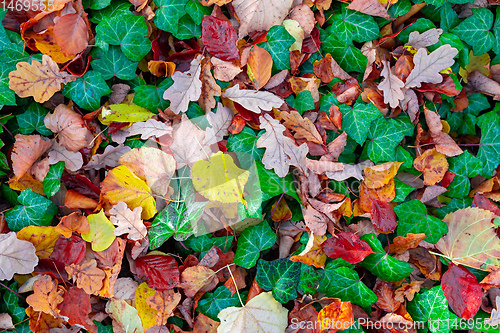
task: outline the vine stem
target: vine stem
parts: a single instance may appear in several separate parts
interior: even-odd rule
[[[10,291],[16,295],[21,299],[25,301],[26,300],[25,297],[24,297],[17,292],[13,290],[1,282],[0,281],[0,286],[4,287],[5,288]]]

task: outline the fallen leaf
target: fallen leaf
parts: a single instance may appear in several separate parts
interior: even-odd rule
[[[260,113],[263,111],[270,111],[274,108],[279,108],[283,104],[283,100],[277,96],[272,93],[265,91],[248,90],[246,89],[241,90],[237,84],[223,92],[223,96],[239,104],[246,109],[255,113]]]
[[[27,274],[32,273],[34,269],[37,265],[39,260],[35,252],[35,246],[30,242],[18,239],[15,232],[10,232],[5,234],[0,234],[0,266],[3,268],[0,271],[0,280],[9,280],[13,278],[14,274]]]
[[[213,77],[211,71],[211,64],[208,60],[202,63],[201,75],[200,77],[202,84],[201,91],[201,95],[198,101],[199,105],[204,109],[206,113],[211,113],[211,111],[216,105],[215,96],[221,96],[221,87],[217,83]]]
[[[107,167],[112,168],[119,166],[119,159],[131,150],[131,148],[127,146],[121,145],[116,146],[108,145],[102,154],[96,154],[92,156],[92,160],[85,166],[85,169],[90,169],[99,170]]]
[[[81,149],[87,147],[88,143],[88,137],[92,135],[85,125],[82,116],[69,107],[64,104],[60,104],[55,108],[54,113],[49,113],[45,116],[44,121],[45,126],[55,134],[57,134],[57,139],[60,145],[73,152],[77,152]]]
[[[290,15],[290,18],[298,22],[306,35],[310,35],[315,26],[316,21],[314,16],[314,12],[305,4],[301,4],[294,7]]]
[[[75,55],[83,51],[87,48],[89,36],[87,24],[84,19],[80,14],[72,13],[60,17],[55,24],[53,31],[54,38],[62,53],[66,56],[71,55]]]
[[[395,213],[390,203],[378,200],[374,199],[376,200],[372,200],[370,213],[371,215],[371,220],[377,231],[381,233],[391,233],[396,229],[397,225],[397,218]]]
[[[479,310],[482,301],[483,291],[481,286],[477,281],[476,277],[465,268],[451,263],[448,269],[442,276],[441,285],[444,294],[451,308],[460,318],[467,319],[473,318]]]
[[[226,61],[219,59],[213,56],[210,61],[214,66],[214,75],[215,79],[222,81],[228,82],[234,79],[242,70],[239,66],[237,66],[231,62]]]
[[[55,228],[57,231],[67,238],[71,237],[73,231],[79,232],[81,234],[87,234],[90,229],[89,223],[86,217],[79,212],[75,212],[63,217],[59,223]]]
[[[404,99],[404,95],[402,89],[406,85],[397,76],[393,74],[390,68],[390,65],[388,61],[383,61],[384,67],[381,73],[384,78],[377,87],[384,92],[384,103],[389,104],[393,109],[399,105],[400,101]],[[375,0],[377,3],[379,2]]]
[[[62,236],[57,239],[54,245],[54,250],[50,255],[49,259],[53,259],[65,265],[78,264],[84,259],[86,252],[86,247],[87,243],[81,238],[75,235],[68,238]]]
[[[55,281],[48,275],[42,275],[33,283],[33,289],[34,293],[26,298],[26,302],[36,311],[45,312],[43,313],[49,314],[58,318],[60,310],[57,308],[59,304],[63,302],[62,290],[58,290],[58,283],[56,279]]]
[[[269,333],[280,333],[284,332],[287,326],[287,310],[278,302],[274,299],[271,292],[264,292],[252,298],[244,307],[229,307],[222,310],[218,315],[221,323],[217,330],[220,333],[245,332],[259,331]]]
[[[273,64],[272,58],[268,51],[256,45],[250,48],[247,64],[247,73],[252,83],[256,90],[258,90],[266,85],[271,77],[272,64]]]
[[[320,332],[327,330],[333,331],[344,330],[348,329],[354,322],[354,317],[351,302],[333,301],[332,303],[324,307],[318,314],[318,319],[317,319],[320,324],[319,328]]]
[[[173,130],[171,126],[154,119],[149,119],[144,122],[135,122],[129,127],[124,130],[128,132],[130,136],[135,135],[141,135],[141,140],[146,140],[153,136],[158,138],[164,135],[171,135]]]
[[[59,306],[60,314],[68,318],[67,322],[71,325],[80,325],[84,327],[91,332],[97,332],[97,326],[91,322],[89,315],[92,312],[90,300],[90,295],[85,292],[84,290],[73,286],[68,289],[68,291],[63,294],[63,302]]]
[[[64,200],[64,206],[70,209],[90,209],[94,210],[98,206],[99,202],[79,193],[73,190],[68,190],[66,193]]]
[[[446,157],[435,149],[429,149],[415,159],[413,163],[415,168],[420,171],[424,173],[424,185],[434,185],[442,180],[449,166]]]
[[[230,22],[213,16],[204,15],[202,21],[202,34],[201,39],[208,52],[223,61],[228,61],[235,60],[240,58],[239,51],[237,45],[238,38],[236,32]],[[212,57],[212,63],[217,66],[213,61]]]
[[[38,160],[52,145],[52,141],[45,140],[41,135],[28,135],[16,134],[11,158],[12,162],[12,167],[15,177],[12,179],[18,180],[30,169],[34,162]]]
[[[403,283],[402,286],[395,291],[395,300],[399,301],[399,302],[403,303],[405,298],[409,301],[413,301],[414,295],[420,291],[421,285],[425,282],[423,281],[413,281],[410,283]]]
[[[282,199],[283,200],[278,199],[272,206],[271,208],[272,216],[271,214],[271,219],[276,222],[287,220],[290,220],[292,217],[292,213],[286,202],[286,200]]]
[[[328,238],[325,236],[318,236],[313,233],[311,233],[307,244],[303,251],[297,255],[290,257],[290,261],[299,262],[319,268],[324,268],[327,257],[327,255],[323,252],[322,245],[326,240]]]
[[[141,218],[142,207],[136,207],[132,212],[127,206],[124,202],[120,201],[114,206],[109,210],[110,216],[110,222],[118,227],[113,230],[114,236],[119,236],[127,233],[127,239],[134,240],[138,240],[143,239],[147,237],[147,230]]]
[[[73,281],[77,281],[76,282],[77,287],[83,289],[86,293],[90,294],[94,294],[98,292],[103,286],[103,281],[105,277],[105,272],[101,269],[97,268],[97,263],[95,259],[92,259],[77,265],[73,264],[69,265],[65,267],[66,272],[72,276]]]
[[[16,92],[19,97],[34,97],[36,102],[41,103],[48,101],[54,94],[62,89],[62,85],[76,80],[78,77],[70,75],[65,72],[61,72],[57,64],[48,55],[43,55],[41,63],[34,59],[31,64],[24,62],[18,62],[16,65],[16,70],[9,73],[9,88]]]
[[[166,255],[154,255],[150,254],[139,258],[136,261],[136,265],[137,275],[140,277],[144,277],[149,278],[147,282],[150,287],[159,290],[170,290],[177,286],[179,282],[179,271],[177,262],[173,257]]]
[[[426,237],[425,233],[414,234],[409,232],[406,236],[398,236],[393,239],[393,244],[391,244],[389,249],[391,253],[402,254],[408,250],[417,247],[421,240],[425,239]]]
[[[469,74],[468,79],[469,84],[475,91],[484,93],[485,94],[493,96],[493,100],[500,100],[500,83],[497,82],[489,78],[483,74],[476,70]]]
[[[490,76],[490,65],[491,59],[488,53],[486,53],[479,55],[474,55],[474,52],[471,50],[469,53],[469,63],[464,68],[460,68],[459,73],[465,83],[468,83],[468,78],[469,74],[476,70],[482,74],[488,77]],[[495,78],[495,71],[499,66],[494,64],[491,69],[491,78],[498,82]]]
[[[54,317],[53,315],[38,311],[35,311],[30,305],[25,311],[29,318],[29,327],[32,332],[43,332],[48,333],[52,329],[61,327],[63,323],[63,319]]]
[[[306,226],[311,232],[319,236],[325,235],[327,229],[328,217],[324,214],[314,208],[310,205],[306,205],[308,206],[303,210],[303,215]]]
[[[106,305],[106,311],[113,320],[113,333],[145,333],[139,316],[136,309],[130,305],[124,300],[120,299],[111,299]]]
[[[171,62],[163,61],[158,61],[150,60],[148,63],[148,69],[151,73],[152,74],[158,77],[168,77],[172,76],[175,72],[175,67],[176,69],[175,63]]]
[[[298,140],[302,139],[319,144],[323,144],[323,140],[317,129],[313,123],[307,118],[302,117],[299,112],[291,110],[289,113],[285,112],[281,112],[280,115],[281,119],[284,120],[284,125],[289,129],[295,131],[294,137]]]
[[[215,287],[219,281],[219,280],[215,272],[211,269],[207,267],[198,265],[198,266],[189,267],[185,269],[182,273],[181,278],[181,283],[177,286],[183,289],[186,296],[189,297],[194,297],[198,291],[208,285]]]
[[[194,124],[191,121],[187,116],[183,116],[180,124],[174,126],[173,137],[173,142],[170,148],[173,152],[174,158],[177,164],[177,170],[187,165],[187,166],[192,167],[197,160],[208,159],[212,153],[211,148],[207,145],[203,144],[206,133]],[[189,136],[185,134],[189,132]]]
[[[147,304],[155,311],[156,317],[156,325],[160,326],[166,324],[169,317],[171,317],[175,308],[176,308],[181,299],[181,294],[177,293],[172,290],[165,290],[163,291],[155,291],[154,295],[151,296],[146,299]]]
[[[207,127],[205,134],[205,138],[203,143],[207,145],[214,144],[220,141],[229,134],[229,126],[231,125],[234,115],[231,109],[225,106],[221,103],[218,103],[216,113],[210,112],[207,113],[207,120],[211,127]]]
[[[108,219],[105,214],[103,209],[99,213],[95,214],[88,215],[87,219],[89,223],[89,232],[81,235],[84,240],[91,243],[93,251],[102,251],[108,248],[113,242],[116,236],[113,234],[115,228]]]
[[[111,104],[102,108],[99,114],[99,119],[101,123],[105,125],[109,125],[113,122],[124,123],[128,123],[143,122],[148,120],[152,118],[155,114],[151,112],[147,109],[129,102],[124,102],[120,104]]]
[[[49,162],[52,165],[62,161],[64,162],[64,167],[70,171],[75,172],[81,169],[83,165],[83,159],[82,155],[79,151],[75,152],[70,151],[64,147],[60,145],[55,141],[51,147],[50,151],[48,152]]]
[[[387,11],[383,4],[377,0],[353,0],[346,8],[364,13],[368,15],[377,16],[387,19],[391,19]]]
[[[421,33],[418,31],[414,31],[409,34],[408,41],[404,46],[411,46],[417,49],[424,48],[436,44],[439,40],[439,38],[444,30],[440,29],[433,28]]]
[[[197,56],[191,63],[189,71],[185,72],[176,71],[172,76],[173,81],[174,79],[174,84],[165,91],[162,98],[170,101],[170,109],[176,114],[187,111],[189,102],[198,100],[201,94],[202,83],[200,79],[201,67],[200,62],[203,56]]]
[[[376,304],[379,308],[387,312],[391,313],[396,312],[401,305],[401,303],[395,299],[395,292],[393,286],[388,282],[383,280],[377,279],[374,289],[374,293],[377,295],[377,299]]]
[[[352,77],[344,71],[333,58],[329,52],[323,58],[314,62],[313,66],[313,70],[316,75],[320,78],[322,82],[327,83],[331,81],[335,78],[339,78],[342,80],[347,80]]]
[[[369,166],[364,168],[364,179],[363,183],[370,189],[376,189],[384,186],[390,183],[390,182],[396,175],[402,163],[400,162],[387,162],[379,165]]]
[[[418,50],[413,59],[415,66],[406,80],[405,87],[409,88],[416,87],[420,87],[422,83],[440,83],[443,79],[439,72],[455,64],[453,58],[458,54],[458,50],[447,44],[445,44],[429,54],[427,54],[427,50],[423,48]]]
[[[352,264],[356,264],[364,260],[364,258],[373,252],[368,243],[360,239],[356,234],[349,232],[341,232],[326,240],[322,245],[324,251],[327,256],[334,259],[341,258]]]
[[[36,255],[41,259],[45,259],[49,257],[54,250],[54,246],[56,242],[60,235],[59,231],[54,227],[32,226],[28,226],[20,230],[17,234],[17,239],[27,241],[34,245],[36,250]]]

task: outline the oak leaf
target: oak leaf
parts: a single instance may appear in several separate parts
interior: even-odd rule
[[[220,333],[245,332],[255,332],[278,333],[284,332],[288,324],[287,319],[287,310],[278,302],[274,299],[271,292],[263,292],[248,301],[246,305],[242,307],[229,307],[222,310],[218,315],[221,323],[217,330]]]
[[[53,279],[48,275],[41,275],[33,284],[33,289],[34,293],[26,298],[26,302],[36,311],[44,312],[53,316],[58,317],[60,310],[57,308],[60,303],[63,302],[63,297],[61,296],[62,290],[58,290],[58,281]]]
[[[12,168],[15,175],[13,179],[18,180],[30,169],[34,162],[38,160],[52,145],[51,141],[45,140],[41,135],[28,135],[16,134],[11,157],[12,163]]]
[[[105,277],[105,272],[101,269],[97,267],[97,263],[95,259],[92,259],[77,265],[73,264],[65,267],[66,272],[72,276],[73,281],[76,281],[77,287],[83,289],[86,293],[90,294],[94,294],[98,292],[103,286],[103,281]]]
[[[121,145],[116,146],[116,147],[112,145],[108,145],[102,154],[96,154],[92,156],[92,160],[85,166],[85,169],[90,169],[99,170],[108,167],[113,168],[119,166],[119,159],[131,150],[131,148],[127,146]],[[131,127],[136,124],[139,124],[135,122]]]
[[[63,104],[59,104],[55,109],[53,113],[48,113],[44,119],[44,125],[55,134],[57,134],[57,139],[60,145],[73,152],[76,152],[83,148],[87,147],[88,143],[88,137],[92,135],[85,125],[82,116],[69,107]]]
[[[14,274],[30,274],[38,263],[38,258],[35,253],[35,246],[30,242],[18,239],[15,232],[10,232],[6,234],[0,234],[0,267],[3,267],[0,271],[0,280],[11,280]]]
[[[245,89],[240,89],[238,85],[233,86],[224,91],[223,96],[239,104],[246,109],[255,113],[261,113],[263,109],[265,111],[270,111],[274,108],[279,108],[283,104],[283,100],[279,97],[270,92],[264,91],[249,90]]]
[[[399,106],[399,102],[404,99],[404,94],[402,89],[406,84],[393,74],[390,68],[390,65],[388,61],[383,61],[384,67],[381,74],[384,78],[377,87],[384,92],[384,103],[389,104],[393,108]]]
[[[130,135],[136,135],[140,134],[142,140],[146,140],[153,136],[158,138],[164,135],[172,135],[172,127],[166,124],[154,119],[150,119],[144,122],[138,122],[134,123],[129,127],[125,129]]]
[[[424,48],[436,44],[439,40],[439,38],[444,31],[441,29],[432,28],[422,33],[418,31],[414,31],[409,34],[408,42],[404,46],[411,46],[417,49]]]
[[[201,55],[192,60],[189,71],[185,72],[181,72],[177,71],[171,76],[175,83],[165,91],[163,95],[163,99],[170,100],[170,109],[176,114],[187,111],[189,102],[198,100],[202,91],[202,82],[200,79],[201,67],[200,62],[202,57]]]
[[[34,97],[36,102],[41,103],[48,101],[54,94],[62,89],[62,85],[74,81],[77,77],[64,72],[61,72],[56,62],[52,60],[48,55],[43,55],[41,63],[34,59],[30,65],[28,62],[18,62],[16,65],[16,70],[9,73],[9,88],[16,92],[19,97]]]
[[[458,54],[458,50],[452,47],[448,44],[445,44],[429,54],[427,54],[427,50],[424,48],[419,49],[415,55],[413,61],[415,66],[406,80],[405,87],[409,88],[416,87],[420,87],[422,83],[438,83],[442,82],[443,78],[439,72],[455,64],[453,58]]]
[[[147,237],[147,229],[143,222],[141,218],[142,207],[136,207],[132,212],[127,206],[124,202],[121,201],[111,208],[109,212],[111,215],[110,220],[117,228],[114,229],[113,232],[115,236],[119,236],[124,234],[128,234],[127,238],[131,240],[138,240],[143,239]]]
[[[205,136],[204,144],[210,145],[216,143],[220,141],[229,134],[229,126],[231,125],[234,115],[231,109],[225,106],[221,103],[218,103],[216,113],[210,112],[207,113],[207,119],[211,127],[207,127],[206,131]]]
[[[204,109],[206,113],[210,113],[212,109],[216,106],[215,96],[221,96],[221,87],[217,83],[212,75],[211,70],[211,64],[209,61],[205,61],[201,66],[202,67],[201,72],[200,79],[202,83],[201,91],[201,95],[198,101],[203,110]]]

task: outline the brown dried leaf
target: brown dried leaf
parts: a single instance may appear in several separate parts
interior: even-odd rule
[[[88,46],[89,32],[87,25],[83,17],[80,14],[73,13],[61,16],[54,26],[53,32],[54,38],[62,53],[66,56],[75,55],[85,50]]]
[[[76,281],[78,288],[84,289],[88,294],[92,294],[96,293],[103,288],[103,282],[105,275],[104,271],[98,268],[97,267],[97,263],[95,259],[93,259],[82,263],[78,265],[72,264],[65,267],[66,272],[71,275],[74,281]]]
[[[313,65],[313,70],[316,75],[325,83],[327,83],[333,80],[333,78],[337,77],[343,80],[347,80],[351,78],[351,76],[343,70],[333,58],[330,53],[327,53],[324,58],[315,61]]]
[[[376,0],[353,0],[347,8],[353,10],[357,11],[373,16],[378,16],[387,19],[391,18],[383,4]]]
[[[55,134],[57,134],[57,138],[60,145],[73,152],[77,152],[88,145],[88,137],[92,135],[85,125],[82,116],[69,107],[63,104],[59,104],[55,109],[53,113],[50,113],[45,116],[44,121],[45,126]]]
[[[58,318],[59,310],[57,307],[64,300],[61,295],[62,291],[58,291],[58,283],[56,279],[55,281],[48,275],[42,275],[33,283],[33,289],[34,293],[26,298],[26,302],[36,311],[44,312]]]
[[[39,158],[52,146],[52,142],[44,139],[41,135],[28,135],[16,134],[11,157],[14,175],[13,179],[18,180],[28,171],[35,161]]]

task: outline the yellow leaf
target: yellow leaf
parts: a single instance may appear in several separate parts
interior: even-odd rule
[[[236,203],[240,202],[244,204],[243,193],[244,186],[248,180],[249,176],[249,171],[238,168],[230,155],[219,152],[211,157],[209,161],[201,160],[197,161],[193,166],[192,171],[193,184],[196,190],[205,197],[210,200],[226,203]]]
[[[54,62],[48,55],[43,55],[42,64],[34,59],[30,65],[28,62],[21,62],[17,63],[16,70],[9,73],[9,88],[15,91],[19,97],[34,97],[35,101],[41,103],[48,101],[54,94],[62,89],[62,85],[77,79],[77,77],[70,75],[65,72],[61,72],[56,62]]]
[[[135,306],[137,310],[139,316],[141,320],[144,331],[147,331],[151,327],[156,325],[156,310],[150,307],[147,302],[148,297],[155,296],[155,290],[149,287],[145,281],[144,283],[140,284],[136,290],[135,295]]]
[[[103,108],[100,115],[99,114],[99,119],[103,124],[108,125],[112,122],[128,122],[132,123],[145,121],[153,117],[155,114],[144,108],[134,104],[112,104],[107,107]]]
[[[491,60],[489,54],[487,53],[481,55],[475,56],[472,49],[469,54],[469,63],[464,68],[460,68],[459,73],[466,84],[468,81],[467,79],[469,74],[476,70],[485,75],[486,76],[490,75],[489,65]]]
[[[120,166],[111,170],[101,184],[101,189],[103,197],[108,200],[110,204],[115,205],[120,201],[125,202],[131,210],[137,207],[142,207],[143,209],[141,216],[143,220],[147,220],[153,217],[157,213],[155,201],[154,197],[152,195],[151,190],[145,182],[134,174],[125,166]]]
[[[291,45],[290,50],[291,51],[296,51],[294,50],[300,51],[302,48],[302,43],[304,39],[305,35],[304,31],[300,25],[297,21],[290,19],[286,19],[288,20],[284,20],[282,24],[290,35],[295,39],[295,42]]]
[[[29,226],[20,230],[17,234],[17,239],[28,241],[32,243],[35,247],[36,251],[36,255],[41,259],[45,259],[49,257],[53,251],[55,243],[61,234],[59,232],[55,227]]]
[[[87,242],[91,242],[92,250],[97,251],[103,251],[109,247],[113,242],[116,237],[113,232],[115,228],[113,225],[105,215],[103,209],[97,214],[92,214],[87,217],[90,227],[90,231],[86,234],[81,234],[82,238]]]

